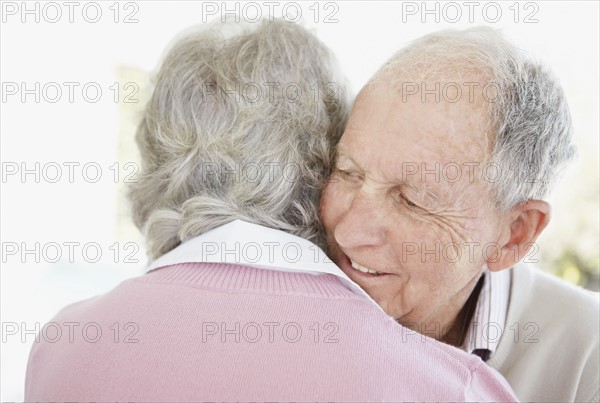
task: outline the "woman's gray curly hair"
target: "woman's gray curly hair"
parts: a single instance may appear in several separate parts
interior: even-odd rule
[[[146,238],[149,257],[155,259],[187,240],[212,229],[238,219],[282,230],[316,242],[322,242],[322,231],[317,212],[321,188],[329,173],[334,149],[346,123],[349,107],[344,85],[339,78],[331,52],[311,33],[297,24],[277,20],[234,27],[237,32],[225,34],[229,24],[219,24],[189,33],[175,42],[162,63],[154,82],[153,92],[137,130],[136,139],[141,154],[142,164],[138,180],[129,190],[133,219]]]

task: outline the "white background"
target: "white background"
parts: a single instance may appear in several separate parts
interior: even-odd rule
[[[1,239],[3,246],[1,274],[2,358],[1,400],[22,400],[27,357],[35,336],[22,330],[45,324],[63,305],[107,291],[123,279],[139,274],[144,266],[144,250],[134,251],[138,263],[124,263],[125,242],[140,239],[117,214],[122,190],[109,167],[130,151],[118,149],[119,141],[130,144],[134,122],[123,102],[114,102],[110,87],[115,81],[122,85],[128,71],[149,71],[154,69],[167,44],[182,30],[216,16],[203,14],[202,2],[137,1],[132,5],[97,2],[103,14],[97,23],[87,22],[83,17],[94,18],[96,10],[88,7],[86,15],[82,14],[84,1],[74,8],[73,23],[69,22],[68,7],[61,1],[45,8],[45,2],[26,2],[26,8],[38,11],[40,22],[35,22],[36,14],[22,15],[23,2],[2,3],[1,52],[1,83],[26,83],[28,88],[49,83],[78,82],[72,104],[64,86],[62,98],[54,104],[42,99],[37,104],[32,94],[22,102],[20,95],[9,95],[3,90],[1,108],[1,156],[3,167],[1,206]],[[554,196],[554,220],[541,242],[547,251],[560,249],[565,242],[573,243],[585,253],[598,254],[598,13],[598,2],[555,1],[547,2],[496,2],[502,13],[497,23],[490,22],[496,17],[494,6],[483,13],[485,2],[476,2],[471,23],[465,2],[456,2],[463,14],[457,23],[445,22],[444,17],[455,18],[456,8],[428,1],[426,7],[439,13],[407,15],[402,11],[415,6],[422,12],[422,2],[340,2],[333,4],[301,2],[304,25],[314,28],[319,37],[333,49],[355,93],[391,54],[414,38],[439,29],[488,25],[502,29],[511,40],[546,63],[561,80],[567,94],[574,119],[580,158],[557,189]],[[66,255],[68,248],[62,247],[63,258],[52,264],[42,257],[37,263],[35,254],[6,254],[7,244],[32,248],[35,242],[46,245],[52,241],[64,246],[64,242],[99,243],[103,257],[98,263],[87,263],[80,246],[75,248],[72,263]],[[37,161],[42,167],[54,162],[62,166],[62,180],[51,184],[42,177],[37,184],[34,175],[7,175],[8,163],[24,164],[31,169]],[[98,82],[103,91],[100,101],[91,104],[82,97],[81,88],[87,82]],[[94,184],[85,181],[81,168],[91,161],[102,167],[102,178]],[[74,171],[74,182],[69,184],[67,167],[63,162],[79,162]],[[18,324],[19,332],[13,335],[5,331],[9,323]],[[120,253],[117,265],[113,261],[115,250],[108,248],[116,242]],[[258,1],[263,17],[269,17],[269,7]],[[280,2],[272,16],[281,18],[284,2]],[[134,11],[135,23],[123,23],[125,16]],[[525,23],[525,17],[535,10],[535,22]],[[246,8],[246,17],[254,18],[256,8]],[[56,9],[61,9],[62,17],[54,24],[47,20],[57,18]],[[114,22],[114,8],[119,8],[118,23]],[[338,22],[324,23],[327,15]],[[238,3],[239,10],[244,16],[244,3]],[[236,5],[229,1],[226,7],[232,11]],[[121,165],[119,183],[126,172]],[[515,22],[515,7],[520,11]],[[316,21],[315,8],[321,11]],[[222,11],[222,1],[215,4]],[[54,170],[45,173],[54,177]]]

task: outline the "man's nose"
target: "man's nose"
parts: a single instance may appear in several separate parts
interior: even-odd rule
[[[350,204],[348,209],[338,222],[334,230],[334,236],[337,243],[340,247],[349,249],[353,248],[373,246],[378,246],[384,243],[386,231],[385,226],[386,216],[383,210],[374,199],[372,195],[366,194],[360,191],[354,198]]]

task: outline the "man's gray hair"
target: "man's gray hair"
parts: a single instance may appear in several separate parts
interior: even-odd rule
[[[467,82],[478,76],[486,82],[480,84],[493,84],[494,94],[488,98],[488,111],[490,115],[490,126],[485,130],[490,132],[490,154],[485,164],[493,164],[500,175],[492,179],[491,188],[498,209],[507,210],[530,199],[542,199],[549,193],[561,170],[576,154],[572,139],[572,126],[570,113],[564,93],[558,81],[540,64],[532,60],[494,29],[485,27],[478,27],[465,30],[445,30],[421,37],[394,55],[376,74],[368,85],[384,80],[393,82],[408,74],[418,74],[418,77],[434,80],[447,76],[448,72],[455,77],[461,77]]]
[[[277,20],[255,24],[216,24],[187,34],[174,43],[164,59],[154,80],[153,92],[137,130],[136,139],[143,162],[138,180],[129,190],[134,222],[146,237],[149,257],[157,258],[186,240],[237,219],[279,229],[319,243],[323,237],[317,211],[321,188],[329,173],[334,147],[342,133],[349,111],[345,87],[338,74],[332,54],[314,35],[297,24]]]

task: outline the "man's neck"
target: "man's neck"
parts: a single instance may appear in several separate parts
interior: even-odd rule
[[[477,305],[478,300],[484,281],[484,274],[482,274],[476,284],[459,313],[457,314],[452,326],[450,328],[445,334],[441,335],[440,341],[458,347],[462,346],[467,333],[468,326],[472,319]]]
[[[404,321],[401,319],[396,319],[398,323],[426,336],[430,337],[456,347],[461,347],[466,336],[468,327],[475,311],[480,293],[484,282],[483,271],[478,276],[474,276],[455,298],[447,304],[439,311],[422,322]]]

